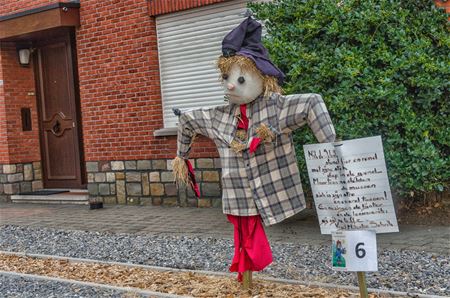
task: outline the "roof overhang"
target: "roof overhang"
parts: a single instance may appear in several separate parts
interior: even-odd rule
[[[28,34],[39,31],[61,27],[74,26],[79,26],[80,22],[79,11],[80,3],[78,2],[64,2],[56,3],[8,15],[0,16],[0,40],[10,39],[19,36]]]

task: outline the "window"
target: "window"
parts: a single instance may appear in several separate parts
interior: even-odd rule
[[[237,0],[202,7],[156,17],[156,23],[158,38],[158,46],[160,69],[164,127],[169,128],[176,126],[177,118],[172,112],[172,108],[187,109],[212,106],[225,104],[223,92],[219,79],[219,74],[215,64],[217,59],[221,54],[221,43],[225,35],[240,23],[245,17],[247,1]]]

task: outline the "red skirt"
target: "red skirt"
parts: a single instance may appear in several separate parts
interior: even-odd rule
[[[242,273],[249,270],[254,271],[261,271],[273,261],[272,256],[272,252],[259,215],[253,216],[241,216],[227,215],[228,220],[234,225],[234,235],[235,251],[232,263],[229,269],[232,272],[238,272],[238,280],[242,282]]]

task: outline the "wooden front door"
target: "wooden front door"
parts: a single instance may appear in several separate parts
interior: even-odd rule
[[[38,95],[38,102],[43,178],[44,188],[84,188],[85,186],[81,163],[82,159],[80,153],[82,149],[79,129],[80,125],[77,101],[78,95],[75,89],[76,83],[75,79],[73,50],[74,44],[70,32],[58,38],[36,43],[36,71]]]

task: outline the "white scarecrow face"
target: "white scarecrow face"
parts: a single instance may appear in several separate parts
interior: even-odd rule
[[[236,104],[246,104],[256,99],[263,91],[263,80],[260,75],[256,73],[248,72],[244,73],[238,65],[234,64],[230,69],[229,73],[223,75],[223,83],[225,95],[229,102]]]

